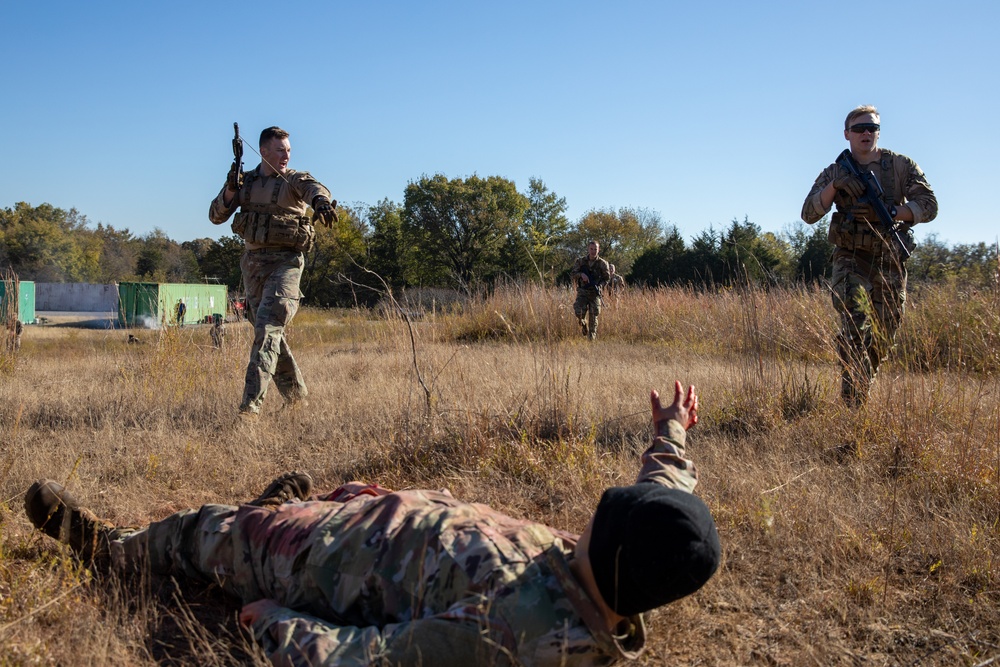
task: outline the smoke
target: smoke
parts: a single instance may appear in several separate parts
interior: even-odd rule
[[[136,328],[141,328],[151,330],[160,330],[160,324],[156,318],[149,316],[140,316],[135,319]]]

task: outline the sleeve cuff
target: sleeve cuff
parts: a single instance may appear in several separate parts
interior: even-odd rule
[[[680,423],[672,419],[657,423],[655,436],[659,437],[663,437],[676,443],[682,447],[684,446],[686,437],[686,431]]]

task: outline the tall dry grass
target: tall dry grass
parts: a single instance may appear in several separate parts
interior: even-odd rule
[[[235,624],[236,605],[212,589],[183,582],[120,582],[79,569],[60,546],[31,530],[21,508],[23,490],[42,475],[65,482],[98,512],[119,524],[141,524],[189,506],[251,499],[275,475],[288,469],[308,469],[322,489],[359,477],[390,487],[449,487],[455,495],[573,531],[581,531],[605,486],[632,482],[649,435],[648,392],[679,379],[699,386],[703,420],[689,436],[689,453],[701,471],[700,491],[717,518],[725,550],[724,564],[712,583],[694,597],[652,613],[646,664],[760,665],[842,665],[979,664],[1000,655],[1000,394],[996,372],[997,296],[945,285],[914,291],[896,349],[881,370],[869,405],[855,412],[842,407],[832,338],[838,323],[823,290],[631,291],[606,301],[597,343],[580,339],[569,292],[511,285],[457,307],[408,313],[411,321],[350,311],[303,310],[288,335],[311,391],[309,408],[284,413],[273,389],[260,422],[248,426],[235,419],[251,332],[247,325],[230,327],[226,349],[212,350],[207,326],[139,333],[142,344],[126,345],[126,333],[51,327],[29,328],[21,352],[0,365],[0,642],[8,663],[252,664],[262,659]]]

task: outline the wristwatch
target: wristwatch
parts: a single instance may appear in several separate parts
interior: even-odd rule
[[[889,208],[889,213],[891,218],[894,220],[897,218],[898,209],[895,205],[891,205]]]

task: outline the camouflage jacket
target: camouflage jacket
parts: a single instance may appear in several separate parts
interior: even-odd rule
[[[616,638],[604,627],[599,612],[569,570],[576,536],[533,522],[511,518],[484,505],[456,501],[447,491],[405,491],[393,493],[355,483],[315,501],[283,504],[276,512],[244,505],[228,520],[235,544],[244,546],[230,583],[248,603],[242,616],[275,665],[434,665],[438,666],[501,665],[592,666],[638,657],[646,641],[642,617],[632,617],[632,632]],[[684,457],[685,430],[677,422],[668,422],[643,456],[639,479],[692,491],[698,478],[693,464]]]
[[[607,261],[599,257],[591,261],[588,254],[579,258],[575,261],[571,271],[571,279],[578,287],[578,289],[590,290],[601,287],[609,282],[610,278],[610,269]],[[589,282],[585,284],[580,280],[580,275],[587,274]]]
[[[296,216],[305,216],[309,207],[316,196],[323,196],[332,201],[331,192],[307,172],[288,169],[282,176],[262,176],[259,165],[255,169],[244,173],[244,185],[235,195],[231,204],[227,207],[224,202],[225,185],[211,203],[209,211],[209,220],[215,224],[224,224],[239,207],[257,207],[272,213],[283,213]],[[272,202],[275,198],[275,189],[277,189],[276,201]]]
[[[881,148],[880,160],[861,166],[864,171],[872,170],[881,184],[886,190],[886,204],[908,207],[913,213],[913,224],[932,221],[937,216],[938,208],[936,197],[923,172],[916,162],[906,156]],[[804,202],[801,214],[802,219],[809,224],[815,223],[828,212],[829,208],[824,209],[821,200],[821,193],[838,175],[840,169],[834,162],[820,173]],[[845,212],[850,208],[852,203],[841,192],[833,199],[838,211]],[[892,182],[891,193],[885,184]]]

